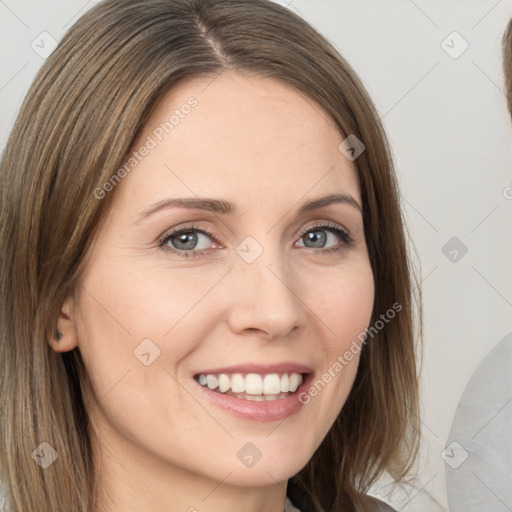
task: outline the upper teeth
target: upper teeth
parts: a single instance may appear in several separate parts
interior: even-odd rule
[[[303,379],[302,375],[297,373],[285,374],[280,375],[276,373],[263,375],[252,373],[247,374],[244,378],[243,374],[236,373],[231,375],[225,374],[200,374],[198,379],[200,384],[213,390],[218,387],[219,391],[223,393],[230,390],[235,393],[245,393],[253,395],[271,395],[278,394],[282,392],[295,392],[302,383]]]

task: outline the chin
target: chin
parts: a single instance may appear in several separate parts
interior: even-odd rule
[[[231,468],[232,472],[226,481],[232,485],[250,487],[261,487],[269,485],[274,485],[278,482],[285,482],[302,470],[302,469],[309,461],[311,457],[307,455],[303,455],[295,453],[289,456],[283,454],[279,455],[270,455],[262,458],[251,467],[245,467],[240,463]],[[216,478],[219,478],[217,473]]]

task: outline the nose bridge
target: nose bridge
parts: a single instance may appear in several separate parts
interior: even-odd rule
[[[300,322],[302,304],[297,295],[293,270],[285,252],[281,248],[278,243],[270,244],[271,237],[267,237],[265,247],[252,237],[248,237],[237,247],[236,269],[233,278],[237,281],[236,292],[231,305],[230,321],[232,329],[239,332],[245,329],[255,329],[264,331],[272,338],[286,335],[290,331]]]

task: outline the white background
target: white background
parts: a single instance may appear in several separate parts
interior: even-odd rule
[[[444,474],[444,463],[441,457],[459,398],[478,363],[512,328],[512,200],[505,197],[504,188],[512,186],[511,123],[507,113],[503,85],[500,42],[506,23],[512,15],[512,3],[508,0],[390,0],[384,1],[372,0],[290,0],[282,2],[300,14],[330,40],[360,75],[384,120],[393,149],[403,194],[403,204],[410,232],[418,253],[423,284],[425,322],[424,359],[422,373],[423,449],[416,487],[399,489],[386,499],[398,509],[409,512],[428,512],[448,510]],[[43,31],[59,40],[78,16],[97,2],[82,0],[48,1],[0,0],[0,148],[4,146],[18,109],[30,83],[43,60],[30,46]],[[457,237],[469,250],[454,263],[441,250],[452,237]],[[373,491],[381,495],[388,490],[383,481]],[[460,56],[465,40],[469,46]]]

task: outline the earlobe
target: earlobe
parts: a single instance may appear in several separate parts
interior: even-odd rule
[[[66,352],[72,350],[78,346],[78,341],[74,319],[73,310],[74,304],[73,299],[70,295],[64,302],[59,313],[58,318],[57,326],[50,340],[48,340],[52,349],[57,352]]]

